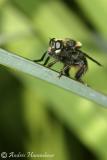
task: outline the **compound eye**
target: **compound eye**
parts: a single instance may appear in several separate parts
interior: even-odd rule
[[[61,45],[61,41],[56,41],[55,46],[55,48],[56,50],[61,49],[62,43]]]

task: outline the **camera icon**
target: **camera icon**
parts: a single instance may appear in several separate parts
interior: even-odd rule
[[[1,158],[5,159],[6,157],[7,159],[7,153],[6,152],[2,152],[1,154]]]

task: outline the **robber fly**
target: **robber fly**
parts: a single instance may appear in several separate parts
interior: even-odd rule
[[[34,60],[34,62],[39,62],[43,61],[46,56],[47,54],[47,56],[46,60],[45,60],[43,65],[47,65],[48,68],[52,67],[55,63],[60,62],[64,63],[63,64],[63,67],[60,72],[59,75],[60,78],[63,75],[67,75],[65,76],[70,77],[69,71],[72,67],[73,66],[78,68],[78,69],[75,75],[75,79],[81,82],[84,82],[81,79],[83,74],[88,70],[88,65],[87,58],[88,58],[97,64],[97,65],[102,66],[101,64],[94,59],[92,58],[82,51],[79,49],[83,46],[82,45],[81,43],[69,38],[61,39],[52,38],[51,40],[50,38],[48,50],[45,52],[39,60]],[[55,58],[53,59],[55,60],[49,63],[48,63],[51,57]]]

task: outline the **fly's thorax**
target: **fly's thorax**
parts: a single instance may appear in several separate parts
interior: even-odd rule
[[[78,51],[72,51],[71,54],[73,60],[74,58],[74,60],[79,58],[80,55]]]

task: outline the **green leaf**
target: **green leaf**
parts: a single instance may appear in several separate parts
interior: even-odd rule
[[[91,88],[76,81],[71,79],[64,76],[62,76],[59,80],[58,75],[60,74],[56,72],[43,66],[33,62],[32,61],[19,56],[11,53],[2,49],[0,49],[0,64],[17,70],[38,78],[44,80],[57,86],[79,95],[87,99],[95,102],[103,106],[107,107],[107,96],[98,92]]]

